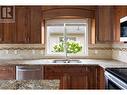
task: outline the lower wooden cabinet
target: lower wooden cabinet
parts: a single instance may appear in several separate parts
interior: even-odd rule
[[[1,64],[0,69],[0,80],[8,80],[15,79],[16,74],[15,73],[15,66],[7,66],[9,65],[3,66]]]
[[[102,75],[103,73],[101,70],[100,72],[101,68],[102,67],[97,66],[89,65],[91,66],[79,65],[81,66],[77,65],[61,65],[63,66],[59,65],[47,65],[49,66],[44,66],[44,79],[59,79],[60,81],[60,89],[104,89],[104,76]],[[100,74],[101,72],[102,74]]]
[[[104,72],[103,68],[99,67],[101,66],[93,65],[45,65],[42,70],[43,74],[43,79],[50,80],[55,79],[59,79],[60,81],[60,89],[103,89],[105,88],[104,81],[105,81],[104,76]],[[7,80],[16,79],[16,70],[15,66],[11,65],[7,65],[3,66],[1,64],[0,69],[0,80]]]

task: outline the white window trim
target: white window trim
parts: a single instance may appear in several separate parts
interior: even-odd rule
[[[57,23],[62,22],[60,23],[66,22],[67,23],[71,23],[71,20],[73,20],[78,21],[75,23],[79,23],[77,24],[81,23],[79,24],[86,23],[86,32],[84,36],[84,43],[85,47],[84,45],[85,51],[84,49],[84,54],[81,55],[81,54],[78,55],[77,53],[75,57],[72,53],[71,59],[72,58],[74,57],[74,58],[78,56],[79,57],[84,57],[88,56],[88,19],[69,19],[70,20],[66,19],[61,19],[63,20],[59,19],[61,20],[57,19],[53,19],[53,20],[46,21],[45,26],[45,27],[49,26],[47,24],[49,23],[54,24],[52,23]],[[47,28],[45,28],[46,34],[46,40],[45,47],[46,45],[45,52],[45,56],[48,56],[53,57],[51,56],[58,57],[65,57],[66,55],[66,53],[64,52],[61,54],[55,54],[57,53],[53,54],[49,54],[48,52],[48,48],[50,48],[48,45],[48,39],[49,39],[48,35]],[[68,57],[70,57],[71,54],[70,53]]]

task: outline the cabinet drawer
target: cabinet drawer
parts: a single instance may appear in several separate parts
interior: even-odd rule
[[[3,79],[15,79],[15,66],[0,66],[0,77],[1,81]]]

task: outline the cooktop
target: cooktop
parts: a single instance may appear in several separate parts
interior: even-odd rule
[[[107,71],[114,75],[118,77],[122,80],[127,83],[127,68],[107,68],[106,71]]]

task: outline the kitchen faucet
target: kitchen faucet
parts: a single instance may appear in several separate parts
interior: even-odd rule
[[[65,62],[68,63],[69,63],[69,59],[70,60],[67,54],[67,47],[68,49],[67,44],[67,34],[66,27],[66,23],[64,23],[64,41],[65,45],[64,45],[65,57]]]

